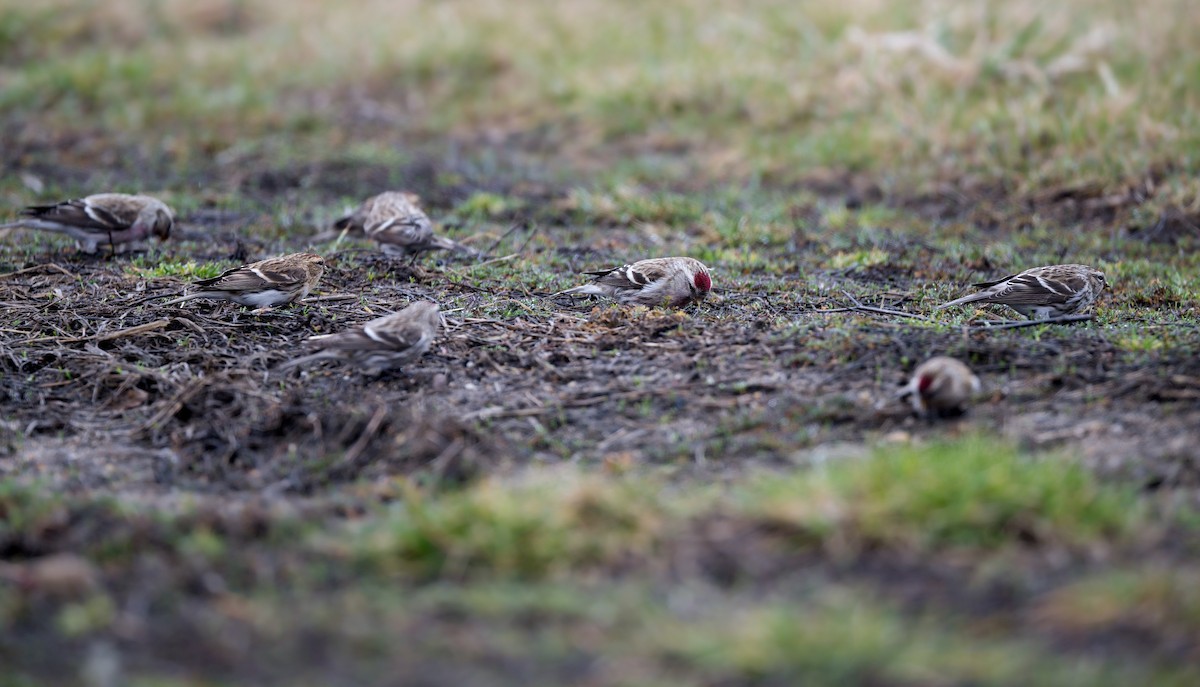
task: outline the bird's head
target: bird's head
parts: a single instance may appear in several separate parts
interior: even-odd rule
[[[443,318],[440,312],[440,308],[438,304],[431,301],[418,301],[406,307],[404,311],[411,315],[411,321],[421,322],[426,326],[436,332],[443,323]]]
[[[326,261],[322,256],[312,253],[301,253],[296,256],[301,264],[305,266],[306,270],[310,273],[318,277],[323,275],[327,265]]]
[[[692,300],[698,302],[704,300],[710,292],[712,287],[712,281],[707,269],[702,264],[697,269],[690,274],[689,289],[691,293]]]
[[[1087,278],[1094,294],[1098,295],[1102,292],[1106,285],[1106,278],[1104,273],[1098,270],[1089,267],[1087,273]]]
[[[916,382],[916,390],[918,394],[925,394],[929,392],[935,381],[935,375],[932,373],[927,373],[919,376]]]
[[[149,230],[149,234],[161,241],[168,240],[175,223],[174,212],[162,202],[150,202],[139,214],[137,223]]]

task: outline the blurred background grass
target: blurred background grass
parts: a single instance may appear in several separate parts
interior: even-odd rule
[[[237,161],[251,154],[390,158],[409,145],[490,141],[570,168],[590,170],[619,164],[670,177],[753,178],[791,182],[834,171],[870,172],[883,187],[910,190],[944,182],[999,184],[1026,191],[1054,182],[1117,184],[1149,173],[1190,176],[1196,168],[1200,19],[1185,0],[1071,0],[1060,3],[849,0],[838,3],[671,0],[650,4],[601,1],[360,2],[347,5],[311,0],[188,0],[0,2],[0,111],[6,150],[35,156],[50,146],[85,161],[109,151],[168,159],[179,165]]]

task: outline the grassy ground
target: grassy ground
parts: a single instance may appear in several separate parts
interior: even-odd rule
[[[0,246],[0,665],[0,685],[375,684],[567,684],[1192,685],[1200,678],[1200,496],[1199,145],[1200,19],[1183,1],[974,4],[853,0],[832,6],[718,1],[457,3],[202,0],[0,3],[0,200],[8,208],[99,190],[148,191],[169,201],[181,218],[173,240],[134,256],[87,258],[56,236],[13,231]],[[986,332],[971,327],[1003,309],[931,310],[969,283],[1060,260],[1102,267],[1112,287],[1089,324]],[[334,331],[426,297],[450,311],[447,331],[420,364],[373,380],[334,366],[275,372],[307,335]],[[364,243],[317,238],[348,205],[387,187],[419,192],[443,232],[487,252],[487,260],[439,255],[415,271],[390,263]],[[627,309],[543,297],[578,282],[577,271],[645,256],[691,254],[711,266],[717,297],[691,311]],[[154,299],[241,261],[308,247],[331,262],[315,300],[271,315],[199,302],[156,308]],[[914,417],[892,395],[916,363],[941,352],[969,361],[987,390],[967,418],[934,424]],[[929,319],[839,311],[855,299]]]

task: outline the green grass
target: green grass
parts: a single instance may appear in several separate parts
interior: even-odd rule
[[[825,546],[864,550],[878,548],[927,552],[950,548],[987,549],[1017,545],[1047,546],[1087,552],[1097,545],[1118,543],[1148,523],[1133,490],[1100,482],[1089,471],[1061,456],[1030,457],[995,439],[978,436],[924,446],[882,446],[868,459],[843,462],[785,478],[769,477],[743,495],[743,511],[792,532],[801,543],[816,541]]]
[[[632,483],[610,484],[592,479],[573,478],[570,486],[547,476],[530,485],[516,487],[489,482],[464,492],[429,499],[415,492],[391,514],[369,524],[359,536],[353,555],[361,563],[373,569],[401,572],[424,578],[482,576],[493,578],[539,578],[568,570],[615,564],[624,557],[648,555],[660,538],[663,518],[649,491]]]
[[[1000,181],[1031,192],[1050,183],[1111,185],[1169,165],[1174,179],[1194,193],[1197,137],[1195,76],[1200,66],[1189,47],[1197,22],[1173,0],[1156,0],[1135,10],[1120,2],[1066,3],[1038,10],[1027,4],[946,8],[860,1],[818,8],[767,0],[746,8],[736,3],[675,0],[650,7],[615,7],[597,0],[523,3],[515,8],[413,6],[403,9],[407,40],[391,40],[392,25],[369,6],[332,11],[322,2],[207,2],[201,10],[169,1],[146,13],[129,1],[71,7],[72,22],[49,22],[50,11],[5,2],[0,44],[21,69],[10,73],[0,104],[0,118],[38,116],[50,130],[71,129],[81,116],[96,129],[193,163],[222,150],[314,153],[344,144],[337,124],[360,93],[395,114],[370,137],[393,131],[422,139],[486,127],[502,134],[536,132],[573,166],[588,167],[633,143],[646,150],[622,176],[638,178],[751,176],[796,179],[821,168],[875,172],[901,187],[939,179]]]
[[[194,260],[188,259],[149,259],[139,256],[130,261],[127,269],[131,274],[144,279],[157,279],[167,277],[172,277],[182,280],[191,281],[216,277],[229,267],[218,263],[198,263]]]

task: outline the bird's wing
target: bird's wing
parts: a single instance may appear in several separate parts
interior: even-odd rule
[[[1048,305],[1064,303],[1077,294],[1084,284],[1081,279],[1069,277],[1062,279],[1051,279],[1041,275],[1024,273],[992,286],[993,293],[989,296],[988,300],[1018,305]]]
[[[641,289],[662,279],[667,276],[667,264],[653,260],[646,260],[633,264],[605,270],[584,273],[596,276],[595,283],[621,289]]]
[[[247,265],[228,270],[217,277],[197,281],[196,285],[205,289],[225,291],[249,291],[271,287],[289,288],[305,282],[308,276],[303,266],[265,266]]]
[[[336,334],[322,341],[320,337],[313,339],[320,342],[323,347],[351,351],[365,351],[387,349],[404,350],[417,345],[428,335],[428,329],[416,323],[410,322],[398,325],[388,323],[389,318],[385,317],[366,323],[361,327]]]
[[[21,213],[27,216],[99,233],[128,229],[137,220],[138,208],[125,203],[102,204],[84,199],[73,199],[56,204],[26,207]]]
[[[394,218],[388,222],[370,226],[367,231],[367,235],[375,241],[406,246],[428,242],[433,238],[432,226],[427,221],[423,222],[419,220],[410,221],[406,218]]]

